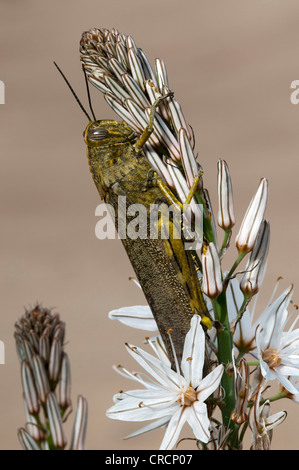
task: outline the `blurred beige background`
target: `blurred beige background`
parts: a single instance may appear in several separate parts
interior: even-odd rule
[[[269,178],[270,193],[267,215],[270,221],[272,235],[267,274],[258,305],[263,306],[269,297],[277,276],[283,276],[281,290],[292,282],[298,285],[298,205],[299,105],[290,104],[291,82],[299,78],[299,3],[288,0],[185,0],[118,1],[88,0],[83,1],[0,0],[0,78],[6,85],[6,103],[0,107],[1,171],[1,256],[0,338],[6,345],[6,365],[0,365],[0,449],[20,449],[15,431],[25,423],[21,392],[19,367],[13,338],[14,322],[37,301],[60,312],[67,325],[67,347],[72,369],[72,395],[75,406],[77,394],[85,394],[89,403],[89,422],[87,444],[88,449],[154,449],[160,446],[162,431],[127,441],[121,439],[140,425],[107,420],[104,412],[112,403],[112,395],[121,388],[128,389],[133,385],[112,371],[112,365],[120,363],[129,368],[136,368],[122,346],[126,340],[140,345],[145,334],[108,320],[107,313],[117,307],[144,303],[142,292],[127,278],[133,274],[120,241],[98,241],[93,233],[97,219],[94,212],[99,200],[89,172],[82,132],[88,123],[53,65],[53,59],[61,66],[82,100],[86,104],[86,92],[79,59],[78,45],[82,32],[93,27],[116,28],[131,35],[152,61],[159,56],[166,62],[171,86],[195,132],[199,160],[203,166],[205,183],[216,205],[216,164],[220,157],[227,160],[232,174],[237,218],[236,235],[243,214],[262,176]],[[288,401],[273,404],[273,410],[287,409],[290,415],[274,434],[273,449],[298,449],[298,425],[299,407]],[[92,90],[93,104],[97,118],[115,118],[99,92]],[[184,436],[192,436],[187,427]],[[231,255],[236,256],[232,242]],[[73,418],[69,417],[68,432]]]

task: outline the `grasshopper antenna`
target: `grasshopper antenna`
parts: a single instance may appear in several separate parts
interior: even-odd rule
[[[86,72],[83,65],[82,66],[82,67],[85,79],[86,86],[88,98],[89,106],[93,117],[96,122],[96,118],[92,107],[90,93],[88,80]]]
[[[83,106],[75,92],[67,79],[62,71],[56,63],[55,60],[53,63],[60,73],[67,84],[74,97],[79,105],[81,109],[87,117],[90,123],[92,120]]]

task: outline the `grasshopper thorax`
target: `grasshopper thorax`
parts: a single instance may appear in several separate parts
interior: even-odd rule
[[[110,147],[115,145],[133,141],[136,140],[136,134],[125,122],[121,122],[113,120],[101,120],[97,121],[91,121],[86,128],[84,132],[84,139],[88,147]]]

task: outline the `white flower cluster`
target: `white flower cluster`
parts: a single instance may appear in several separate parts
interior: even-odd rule
[[[146,380],[138,374],[131,374],[123,368],[116,369],[128,377],[135,380],[144,386],[146,390],[123,392],[114,396],[115,404],[107,412],[107,416],[111,418],[131,421],[154,420],[154,422],[127,437],[132,437],[161,426],[168,426],[160,449],[172,449],[186,420],[193,429],[194,436],[203,443],[211,442],[215,446],[215,430],[209,421],[206,408],[201,407],[196,403],[212,395],[219,385],[223,369],[220,365],[202,381],[202,371],[204,363],[203,353],[205,336],[196,315],[191,322],[191,329],[185,340],[185,347],[182,362],[176,369],[183,372],[174,372],[170,367],[170,363],[159,337],[148,341],[156,353],[156,358],[141,350],[127,345],[128,351],[151,376]],[[236,327],[233,337],[236,356],[234,363],[236,406],[230,418],[239,425],[249,420],[249,425],[252,432],[252,448],[265,449],[270,448],[272,429],[286,419],[285,410],[270,416],[270,400],[262,399],[262,395],[268,390],[267,381],[277,380],[281,385],[280,398],[290,398],[298,403],[299,399],[299,329],[295,329],[296,317],[287,331],[285,325],[290,316],[288,309],[294,287],[287,289],[273,300],[278,282],[272,296],[262,313],[254,321],[254,310],[247,307]],[[117,320],[128,326],[154,332],[158,329],[148,306],[132,306],[114,310],[109,313],[110,319]],[[227,291],[227,301],[230,320],[234,321],[242,306],[244,297],[237,279],[231,279]],[[188,360],[197,365],[193,370],[193,376],[185,373]],[[249,365],[251,361],[256,370],[251,385],[250,380]],[[212,349],[216,348],[216,340],[211,350],[212,337],[206,346],[212,356]],[[192,421],[188,414],[194,415],[198,410],[197,418]],[[185,393],[193,398],[184,400]],[[180,419],[175,419],[174,410]],[[202,434],[198,431],[199,421]],[[151,396],[149,390],[156,391]],[[153,384],[152,378],[158,382]],[[201,394],[204,386],[205,393]]]

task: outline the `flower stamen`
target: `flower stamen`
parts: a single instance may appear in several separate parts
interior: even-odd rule
[[[281,364],[281,358],[277,350],[272,348],[270,348],[263,351],[262,356],[263,360],[267,363],[270,368],[273,369]]]
[[[193,387],[189,386],[185,389],[183,389],[182,388],[181,393],[177,401],[178,402],[182,404],[182,406],[191,406],[193,402],[197,400],[197,397],[196,392]]]

